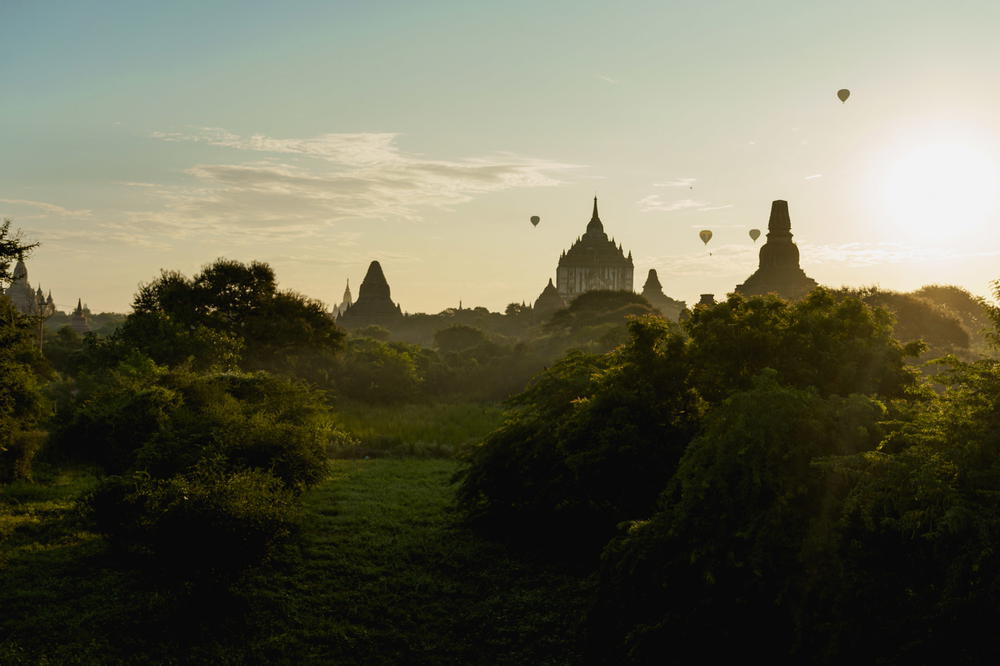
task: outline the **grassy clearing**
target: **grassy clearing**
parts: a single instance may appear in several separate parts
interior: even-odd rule
[[[565,664],[577,661],[577,630],[591,588],[585,578],[548,563],[530,560],[464,529],[451,511],[452,489],[448,482],[458,464],[449,460],[383,458],[334,461],[330,477],[304,497],[306,517],[300,539],[284,548],[276,560],[231,591],[170,590],[124,569],[98,538],[79,525],[71,498],[93,485],[93,477],[78,472],[47,488],[22,486],[4,488],[0,501],[0,521],[6,530],[0,548],[0,663],[59,663],[490,664]]]
[[[501,424],[503,411],[499,405],[486,403],[443,403],[384,406],[345,402],[336,404],[337,422],[361,442],[359,450],[338,452],[347,455],[362,456],[391,455],[435,457],[450,457],[464,446],[477,442]]]

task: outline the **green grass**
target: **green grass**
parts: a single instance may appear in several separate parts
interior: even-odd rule
[[[458,465],[449,459],[335,460],[329,478],[303,496],[306,516],[299,539],[283,548],[275,560],[230,591],[171,590],[129,571],[79,522],[71,499],[94,483],[93,477],[75,472],[40,489],[26,484],[5,488],[0,498],[0,520],[7,530],[0,546],[0,663],[79,663],[472,664],[566,664],[578,660],[577,629],[591,592],[589,580],[554,564],[529,559],[468,531],[452,512],[453,490],[449,482]]]
[[[499,405],[486,403],[454,403],[408,404],[389,406],[376,406],[362,403],[342,402],[335,406],[337,422],[361,442],[357,451],[340,453],[362,456],[389,455],[443,457],[452,456],[464,446],[477,442],[500,425],[504,412]]]

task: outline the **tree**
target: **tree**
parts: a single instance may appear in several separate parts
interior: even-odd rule
[[[12,276],[10,269],[11,264],[29,254],[31,250],[38,246],[38,243],[25,244],[22,240],[19,233],[11,234],[10,230],[11,220],[5,218],[0,224],[0,287],[9,282]]]
[[[752,380],[765,368],[775,369],[782,383],[796,387],[814,387],[822,394],[847,395],[853,393],[898,397],[914,382],[915,371],[905,365],[904,360],[921,352],[924,346],[918,342],[903,346],[893,336],[893,319],[885,309],[869,307],[857,297],[820,288],[813,291],[802,301],[791,303],[772,295],[747,298],[735,294],[716,306],[696,309],[683,325],[690,338],[690,351],[695,383],[703,396],[714,402],[737,390],[748,388]]]
[[[661,508],[648,520],[633,523],[626,534],[608,546],[603,556],[598,606],[590,619],[597,651],[603,652],[611,663],[656,663],[656,655],[669,654],[679,663],[727,661],[738,654],[756,655],[769,661],[786,662],[799,646],[796,625],[811,592],[809,576],[824,565],[824,556],[833,541],[825,514],[830,491],[825,471],[812,464],[821,457],[872,449],[879,440],[882,405],[862,395],[821,397],[816,390],[781,386],[773,369],[754,378],[748,390],[734,393],[708,415],[702,433],[688,446],[661,501]]]
[[[190,279],[178,273],[164,271],[158,279],[141,287],[134,300],[133,311],[113,338],[122,346],[138,348],[158,362],[173,366],[191,357],[199,367],[236,365],[247,370],[263,369],[303,378],[321,384],[330,382],[334,354],[341,346],[344,335],[336,326],[321,303],[292,292],[277,290],[274,272],[268,265],[260,262],[243,263],[220,258]]]
[[[43,402],[35,371],[41,360],[34,342],[33,325],[16,310],[6,295],[0,293],[0,480],[7,480],[15,476],[30,476],[30,462],[38,443],[30,444],[25,432],[42,416]],[[13,262],[32,250],[38,244],[24,244],[17,234],[10,236],[10,220],[4,220],[0,225],[0,286],[11,279],[9,268]]]
[[[669,324],[658,317],[645,317],[628,321],[629,343],[601,357],[579,353],[571,354],[541,375],[526,392],[513,399],[506,423],[470,454],[468,469],[464,473],[459,493],[472,515],[515,536],[559,540],[585,557],[594,555],[613,533],[617,522],[649,515],[684,449],[697,428],[704,407],[699,395],[689,387],[685,342]]]

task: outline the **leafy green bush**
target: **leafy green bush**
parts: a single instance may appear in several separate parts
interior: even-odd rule
[[[299,512],[294,494],[280,479],[261,469],[248,469],[232,472],[217,460],[206,460],[188,473],[157,480],[143,474],[108,477],[85,499],[98,532],[106,536],[115,548],[133,557],[150,573],[191,580],[226,580],[267,559],[273,552],[276,545],[289,536],[296,527]]]
[[[0,483],[5,483],[17,480],[33,480],[33,464],[36,457],[42,449],[47,439],[46,431],[31,430],[33,431],[20,431],[15,434],[6,448],[0,447]]]
[[[595,650],[614,663],[650,663],[667,648],[683,664],[697,658],[714,661],[745,652],[782,660],[796,648],[795,620],[803,611],[810,589],[804,580],[825,562],[832,538],[825,510],[835,493],[824,470],[812,464],[821,457],[873,449],[879,440],[883,405],[862,395],[821,397],[815,390],[781,386],[771,370],[755,379],[750,390],[734,393],[708,415],[703,432],[688,446],[662,499],[660,510],[647,520],[633,523],[625,536],[611,543],[603,554],[598,604],[590,620]]]
[[[301,489],[319,480],[325,472],[330,441],[340,436],[334,429],[330,415],[319,394],[298,383],[263,373],[216,373],[200,375],[181,369],[168,371],[138,354],[112,369],[80,380],[77,395],[62,407],[63,423],[55,435],[59,447],[75,460],[97,463],[110,473],[120,474],[135,470],[144,470],[159,480],[188,472],[205,459],[216,458],[230,472],[248,469],[269,471],[291,489]]]
[[[588,545],[585,553],[593,553],[612,535],[617,522],[648,515],[684,449],[697,428],[703,407],[700,397],[690,388],[683,340],[663,319],[647,317],[629,322],[630,342],[602,358],[579,354],[569,356],[542,375],[532,387],[513,402],[514,408],[503,425],[470,453],[469,464],[458,493],[470,514],[511,534],[557,539],[569,546]]]

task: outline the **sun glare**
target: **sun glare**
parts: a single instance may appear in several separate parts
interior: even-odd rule
[[[899,155],[886,171],[882,192],[886,212],[902,240],[953,239],[974,240],[973,236],[993,229],[997,223],[998,175],[996,166],[986,150],[969,143],[933,142],[913,147]]]

